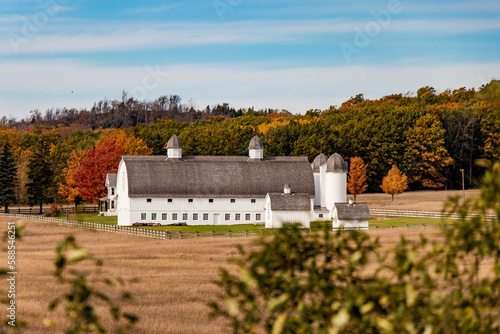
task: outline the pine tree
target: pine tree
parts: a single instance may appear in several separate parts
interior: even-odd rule
[[[367,166],[361,157],[353,157],[351,161],[349,173],[349,179],[347,184],[347,188],[350,193],[354,195],[354,201],[356,201],[356,196],[362,193],[366,190],[368,186],[367,181]]]
[[[30,205],[39,205],[41,215],[43,212],[43,204],[51,202],[53,198],[54,182],[54,175],[50,161],[50,150],[48,141],[44,138],[40,136],[36,150],[34,152],[30,157],[28,163],[28,175],[29,181],[27,184],[27,188],[28,198]]]
[[[397,166],[393,165],[391,169],[389,170],[388,175],[384,178],[382,183],[381,188],[384,192],[384,193],[392,195],[392,202],[394,199],[394,195],[402,194],[408,187],[407,176],[401,173]]]
[[[4,208],[5,213],[8,213],[8,206],[16,201],[16,197],[15,194],[16,190],[15,186],[16,172],[16,166],[15,161],[9,146],[7,140],[4,144],[3,149],[0,153],[0,205],[5,207]]]

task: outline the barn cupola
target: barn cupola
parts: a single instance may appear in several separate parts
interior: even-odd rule
[[[181,142],[177,135],[173,135],[169,140],[167,146],[167,153],[168,159],[181,159],[182,157],[182,147]]]
[[[254,136],[251,140],[249,146],[249,155],[250,159],[256,160],[260,160],[263,159],[263,152],[264,148],[263,144],[261,140],[258,136]]]

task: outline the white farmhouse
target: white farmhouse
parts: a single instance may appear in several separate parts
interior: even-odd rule
[[[108,173],[106,177],[105,185],[107,189],[107,196],[100,198],[99,203],[99,211],[101,215],[108,216],[117,216],[116,207],[117,198],[116,189],[116,185],[117,173]]]
[[[167,156],[123,156],[118,168],[116,179],[116,209],[119,225],[131,225],[135,223],[156,223],[164,225],[183,223],[190,225],[220,225],[254,223],[264,224],[268,227],[279,227],[286,222],[298,222],[308,228],[310,221],[331,219],[335,202],[346,202],[346,183],[347,163],[336,153],[327,160],[325,155],[319,155],[311,165],[306,157],[283,157],[263,156],[264,147],[258,135],[252,138],[249,147],[249,156],[182,156],[182,144],[175,134],[167,143]]]

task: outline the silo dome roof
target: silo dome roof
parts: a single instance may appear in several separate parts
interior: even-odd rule
[[[320,166],[326,163],[327,163],[327,158],[323,153],[319,153],[321,154],[317,155],[312,164],[313,172],[319,172],[320,170]]]
[[[347,173],[348,169],[347,162],[345,162],[343,158],[337,153],[333,153],[335,154],[331,155],[327,162],[327,172]]]

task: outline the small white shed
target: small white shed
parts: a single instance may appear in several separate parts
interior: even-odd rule
[[[300,223],[305,228],[309,228],[312,214],[314,207],[314,197],[306,193],[294,193],[292,194],[289,186],[285,184],[284,193],[269,193],[266,195],[265,206],[265,228],[281,228],[286,223]]]
[[[351,201],[348,203],[335,203],[332,212],[332,219],[333,217],[332,226],[334,228],[338,228],[343,227],[346,229],[354,229],[367,230],[369,222],[370,216],[368,205],[364,203],[354,203]]]

